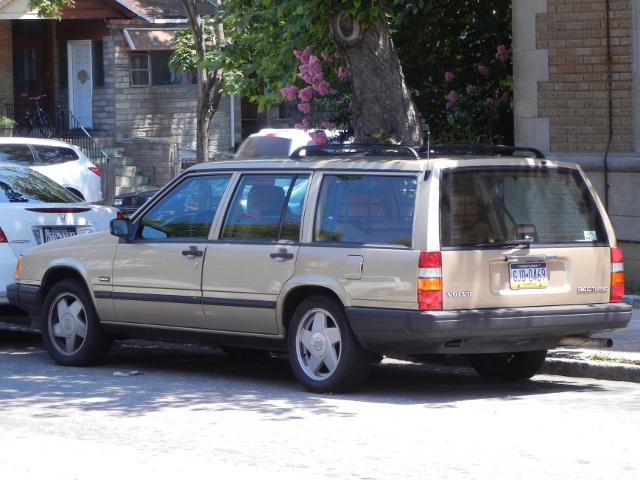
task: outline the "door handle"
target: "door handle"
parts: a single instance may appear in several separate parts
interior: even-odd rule
[[[286,249],[281,249],[279,252],[275,253],[270,253],[270,257],[275,259],[288,260],[293,259],[294,255],[292,253],[288,253]]]
[[[185,256],[193,258],[198,257],[202,257],[203,255],[203,251],[198,249],[196,246],[191,246],[188,250],[184,250],[180,253]]]

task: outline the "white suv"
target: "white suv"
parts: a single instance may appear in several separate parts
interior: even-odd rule
[[[93,164],[77,146],[56,140],[33,138],[9,137],[0,137],[0,161],[27,166],[50,178],[83,200],[88,202],[97,203],[103,200],[101,185],[101,170]]]

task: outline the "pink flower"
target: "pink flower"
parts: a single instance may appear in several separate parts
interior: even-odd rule
[[[284,87],[280,89],[281,94],[285,97],[290,101],[293,101],[296,97],[298,92],[298,88],[296,86],[292,85],[293,86]]]
[[[493,98],[491,97],[486,97],[485,100],[486,105],[492,105],[493,103]]]
[[[302,51],[295,49],[293,51],[293,55],[300,60],[302,53]]]
[[[310,136],[315,145],[322,145],[327,143],[328,142],[328,138],[326,134],[323,130],[316,130],[314,131],[309,133]]]
[[[453,90],[448,93],[447,100],[446,108],[448,109],[452,109],[458,102],[459,101],[459,97],[457,93]]]
[[[330,84],[326,81],[324,80],[313,84],[313,89],[317,91],[320,95],[325,95],[330,92],[331,88]]]
[[[318,84],[324,80],[322,72],[312,77],[312,83],[313,85],[317,85]]]
[[[308,130],[309,126],[308,121],[305,117],[301,121],[301,122],[294,124],[294,128],[304,130]]]
[[[465,89],[466,93],[471,96],[475,95],[475,89],[474,85],[470,84],[468,84]]]
[[[453,72],[449,71],[448,71],[444,73],[444,78],[446,82],[450,82],[454,80],[455,77]]]
[[[321,57],[324,59],[322,60],[328,61],[330,59],[330,55],[327,51],[323,51],[321,54]]]
[[[504,63],[508,60],[510,56],[510,52],[509,51],[504,44],[501,44],[497,46],[495,57],[495,58],[499,60],[500,62]]]
[[[509,102],[510,96],[508,91],[503,92],[503,93],[500,98],[500,102],[504,104],[506,104]]]
[[[317,62],[315,63],[309,63],[309,68],[308,72],[313,76],[319,75],[323,74],[321,65]]]
[[[312,51],[310,47],[306,47],[301,53],[299,59],[301,63],[305,64],[309,63],[310,58],[312,55]]]
[[[337,75],[340,80],[346,80],[348,77],[348,73],[346,69],[342,66],[340,66],[337,70]]]
[[[303,64],[298,67],[299,72],[302,74],[310,73],[311,67],[309,64]]]
[[[313,96],[313,88],[311,87],[308,87],[301,89],[298,94],[298,97],[303,101],[307,102],[311,100]]]
[[[490,70],[487,66],[480,64],[474,64],[474,68],[481,76],[486,77],[490,74]]]
[[[414,4],[412,3],[408,3],[405,5],[405,9],[412,9],[414,8]]]
[[[302,75],[302,78],[304,82],[310,85],[313,83],[313,78],[311,74],[310,73],[306,73]]]
[[[319,63],[319,59],[314,55],[310,55],[308,61],[308,62],[310,65],[317,64]]]
[[[297,106],[298,110],[304,113],[309,113],[311,109],[309,103],[299,103]]]
[[[331,122],[326,121],[324,122],[323,123],[323,128],[329,130],[333,129],[335,128],[335,124]]]

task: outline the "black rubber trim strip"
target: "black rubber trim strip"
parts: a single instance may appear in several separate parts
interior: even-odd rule
[[[238,299],[222,298],[204,297],[202,302],[206,305],[232,306],[237,307],[256,308],[275,309],[276,307],[276,301],[252,300],[242,300]]]
[[[94,296],[95,298],[104,299],[109,299],[113,298],[113,292],[109,291],[93,291]]]
[[[142,301],[155,302],[174,303],[197,304],[201,304],[202,300],[200,296],[169,295],[159,294],[126,293],[124,292],[113,292],[112,297],[115,300],[127,300]]]

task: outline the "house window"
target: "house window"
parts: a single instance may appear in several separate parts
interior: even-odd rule
[[[131,53],[130,58],[131,86],[143,86],[150,85],[151,83],[149,64],[149,54]]]
[[[190,84],[195,83],[194,75],[180,73],[170,69],[169,62],[172,52],[151,52],[147,53],[130,53],[131,86],[167,85]]]

